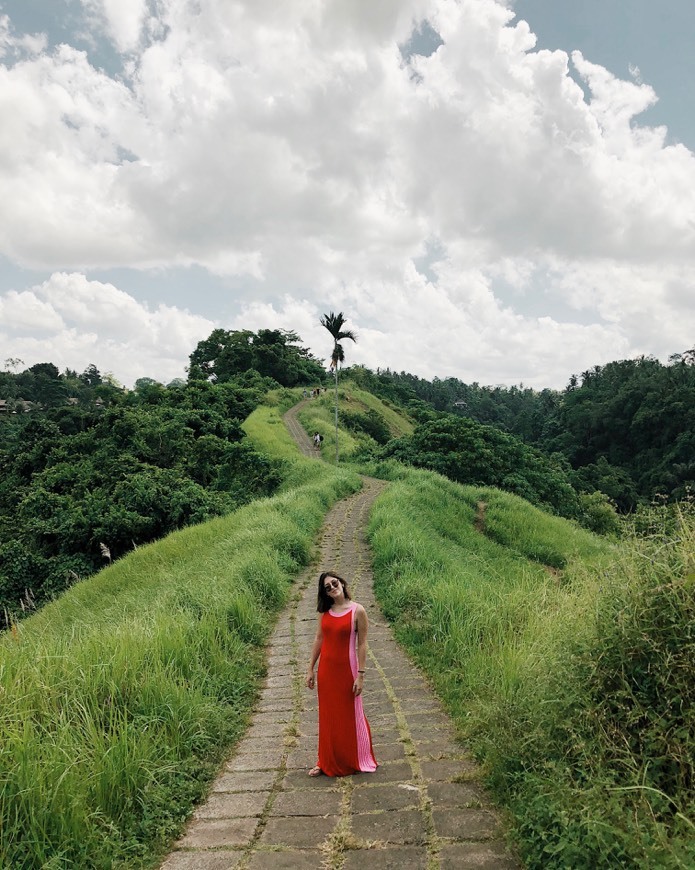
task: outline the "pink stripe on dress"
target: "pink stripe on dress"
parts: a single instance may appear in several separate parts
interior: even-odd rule
[[[371,744],[371,737],[368,724],[365,717],[361,695],[355,697],[354,703],[357,747],[358,767],[361,772],[372,772],[376,770],[377,765],[373,755]],[[357,650],[357,639],[356,604],[352,603],[351,607],[352,613],[352,638],[349,648],[350,667],[353,675],[353,679],[357,678],[358,667]]]

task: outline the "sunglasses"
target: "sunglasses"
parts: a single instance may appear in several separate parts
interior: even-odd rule
[[[333,579],[328,581],[324,585],[324,591],[328,591],[331,589],[340,587],[340,581],[336,580],[337,579]]]

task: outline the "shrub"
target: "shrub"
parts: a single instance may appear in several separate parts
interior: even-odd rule
[[[496,486],[518,494],[535,504],[549,507],[561,516],[575,518],[578,513],[577,495],[562,467],[514,437],[491,427],[452,415],[429,412],[420,418],[420,422],[412,436],[406,436],[390,441],[381,452],[382,458],[392,457],[411,465],[436,471],[459,483],[482,486]]]
[[[597,491],[590,494],[582,492],[579,496],[580,514],[578,519],[584,527],[598,534],[607,535],[620,533],[621,524],[616,510],[609,497],[602,492]]]
[[[352,431],[364,433],[374,439],[380,445],[386,444],[390,440],[391,436],[390,430],[381,416],[374,409],[370,409],[365,413],[357,413],[342,411],[341,416],[341,421],[345,427]]]

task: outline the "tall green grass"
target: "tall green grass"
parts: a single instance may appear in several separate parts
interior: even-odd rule
[[[605,540],[594,536],[576,524],[549,514],[516,495],[488,487],[477,489],[468,489],[469,493],[481,507],[482,522],[486,536],[508,549],[551,568],[563,569],[573,557],[591,558],[607,551]]]
[[[695,704],[691,665],[695,658],[693,522],[683,524],[679,536],[613,545],[502,492],[458,486],[430,472],[397,470],[394,482],[375,505],[369,532],[374,551],[376,592],[399,638],[428,673],[461,731],[479,753],[498,799],[513,811],[516,843],[529,868],[689,867],[695,865],[692,748],[695,743]],[[480,531],[480,502],[487,504]]]
[[[277,407],[282,415],[301,400],[303,395],[303,388],[297,387],[293,388],[282,387],[269,391],[266,395],[263,403],[271,407]]]
[[[312,556],[315,536],[331,503],[360,487],[357,475],[305,461],[305,481],[275,497],[253,503],[231,515],[178,532],[157,543],[139,549],[94,577],[76,584],[58,600],[18,626],[0,640],[0,866],[10,868],[147,867],[181,827],[194,802],[201,797],[222,758],[244,729],[264,667],[263,647],[276,614],[286,600],[293,578]]]
[[[363,446],[374,445],[374,441],[366,435],[356,432],[351,432],[340,426],[340,419],[343,412],[354,414],[372,410],[377,412],[394,437],[411,434],[414,427],[411,420],[373,395],[363,390],[351,381],[347,380],[339,385],[339,426],[338,433],[340,457],[348,461]],[[300,412],[299,417],[303,427],[309,434],[318,431],[325,437],[321,449],[324,458],[330,461],[335,458],[335,391],[329,388],[326,393],[308,403]]]
[[[524,638],[534,639],[538,611],[552,606],[559,581],[543,565],[499,544],[477,531],[475,525],[481,490],[461,486],[431,472],[410,469],[377,501],[370,525],[370,540],[374,551],[377,594],[400,639],[408,645],[439,682],[449,683],[455,687],[449,698],[453,710],[469,724],[485,718],[485,702],[490,690],[497,692],[516,684],[524,672],[526,654],[533,656],[533,645],[525,651]],[[522,499],[516,499],[517,508],[529,507]],[[586,533],[587,544],[594,540]]]
[[[412,434],[415,425],[404,413],[387,404],[372,394],[358,387],[354,382],[348,380],[343,383],[342,401],[340,405],[341,409],[352,412],[361,412],[372,410],[378,413],[390,430],[392,438]]]
[[[335,392],[328,389],[325,394],[311,400],[299,413],[299,419],[305,431],[312,434],[317,430],[323,437],[321,452],[323,457],[329,462],[335,460],[336,446],[336,437],[334,411],[335,407]],[[339,426],[338,433],[339,456],[344,459],[357,450],[358,441],[353,435]],[[342,405],[345,395],[345,389],[341,386],[338,390]]]
[[[296,444],[291,437],[283,422],[280,408],[273,405],[261,405],[252,412],[241,425],[243,429],[256,448],[272,458],[284,462],[286,469],[300,458],[301,454]]]
[[[695,865],[695,695],[693,668],[695,653],[695,517],[682,513],[677,534],[629,538],[602,567],[575,563],[567,578],[572,592],[554,623],[546,627],[543,660],[495,722],[491,737],[497,747],[496,784],[519,820],[519,841],[530,866],[554,866],[689,868]]]

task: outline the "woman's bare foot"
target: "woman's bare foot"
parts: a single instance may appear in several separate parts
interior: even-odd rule
[[[321,768],[317,766],[313,767],[308,773],[309,776],[314,777],[319,776],[323,774],[323,772]]]

